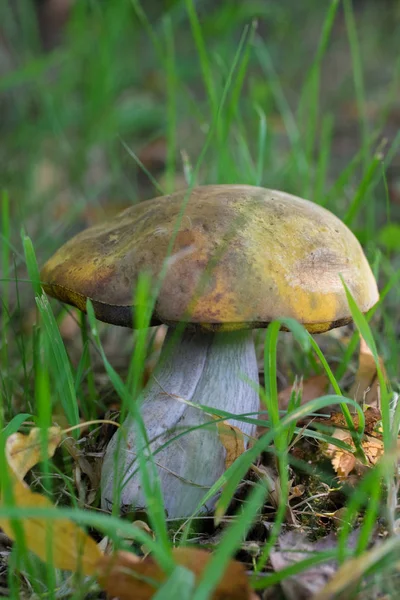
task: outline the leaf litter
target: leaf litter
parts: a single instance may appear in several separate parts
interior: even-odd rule
[[[96,578],[100,585],[112,596],[118,596],[120,600],[147,600],[152,598],[157,588],[168,579],[168,575],[151,556],[146,555],[142,558],[130,552],[120,551],[104,554],[103,545],[97,543],[80,527],[71,520],[64,518],[50,520],[39,515],[22,518],[18,524],[12,518],[0,517],[0,526],[10,539],[23,544],[31,552],[35,554],[44,562],[49,562],[56,568],[70,571]],[[12,506],[24,509],[36,509],[51,510],[56,507],[46,496],[31,491],[28,485],[23,480],[29,470],[42,460],[52,457],[62,440],[62,432],[59,428],[53,427],[46,431],[34,427],[28,435],[17,433],[8,437],[6,444],[6,457],[9,480],[7,484],[7,493],[3,493],[0,499],[0,505],[7,508],[11,496]],[[255,597],[250,588],[249,580],[243,565],[239,562],[231,560],[228,564],[221,579],[211,597],[215,600],[230,598],[234,600],[250,600]],[[197,579],[201,576],[211,557],[210,553],[202,549],[180,547],[173,549],[172,553],[177,565],[189,569]],[[152,532],[144,522],[137,526],[148,533]],[[110,549],[106,543],[105,549]]]
[[[287,504],[283,531],[269,557],[269,569],[278,572],[308,555],[336,546],[336,531],[343,525],[345,496],[341,491],[341,485],[355,485],[370,467],[377,463],[383,452],[379,403],[380,397],[375,364],[366,345],[361,342],[358,369],[348,394],[369,402],[365,407],[365,432],[362,443],[369,464],[362,463],[356,455],[351,435],[341,412],[333,412],[301,422],[290,451],[292,457],[309,465],[308,475],[290,466],[289,500]],[[54,566],[97,578],[97,582],[112,595],[127,600],[131,598],[151,598],[155,588],[141,580],[149,575],[156,587],[166,582],[166,575],[158,566],[145,543],[138,546],[120,530],[117,535],[136,553],[114,552],[114,544],[107,538],[99,539],[98,543],[81,528],[67,519],[58,519],[50,522],[53,536],[52,561]],[[203,519],[205,530],[197,538],[198,548],[186,548],[181,554],[174,549],[174,558],[179,568],[193,570],[196,579],[211,555],[209,551],[218,545],[218,531],[223,531],[245,499],[252,482],[262,479],[267,480],[270,491],[268,501],[237,555],[241,563],[233,561],[221,585],[234,584],[229,596],[224,596],[224,587],[216,588],[213,598],[255,598],[249,586],[251,572],[268,538],[273,520],[281,498],[280,482],[275,460],[270,453],[260,457],[238,489],[228,510],[217,529],[207,528],[207,520]],[[7,438],[6,451],[15,503],[21,507],[35,506],[51,509],[55,506],[44,495],[33,492],[23,480],[29,471],[44,458],[52,457],[61,443],[73,463],[74,484],[85,507],[90,507],[99,488],[99,460],[89,458],[97,452],[85,452],[85,438],[77,441],[64,435],[60,427],[52,427],[46,433],[46,451],[44,456],[43,431],[33,427],[28,435],[17,433]],[[333,560],[291,576],[280,583],[280,595],[287,599],[312,597],[328,586],[338,568]],[[280,410],[287,410],[294,391],[304,404],[329,392],[329,381],[325,375],[316,375],[304,380],[299,379],[279,393]],[[34,517],[23,519],[24,540],[30,550],[46,561],[46,537],[50,521]],[[217,422],[217,429],[226,453],[226,468],[232,465],[246,449],[241,431],[226,422]],[[303,436],[305,429],[318,428],[318,424],[330,429],[331,443],[323,443]],[[330,486],[321,482],[317,466],[325,456],[331,461],[333,479]],[[150,355],[149,376],[156,362],[154,352],[158,354],[166,331],[162,328]],[[0,525],[9,538],[16,539],[11,520],[1,519]],[[154,538],[147,522],[135,520],[133,524]],[[263,591],[263,597],[272,598],[276,587]],[[353,415],[354,428],[359,426],[358,415]],[[335,444],[334,439],[344,443],[347,450]],[[81,432],[88,430],[83,422]],[[88,483],[81,483],[83,475]],[[193,533],[192,542],[197,540]]]

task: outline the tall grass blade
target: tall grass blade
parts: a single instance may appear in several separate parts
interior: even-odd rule
[[[78,404],[72,372],[70,364],[63,341],[60,334],[59,329],[48,300],[44,293],[36,298],[36,303],[40,314],[43,327],[43,333],[49,345],[49,351],[52,358],[50,362],[54,380],[58,391],[63,409],[70,425],[73,426],[79,424],[79,413]],[[77,438],[80,432],[76,430],[71,433]]]

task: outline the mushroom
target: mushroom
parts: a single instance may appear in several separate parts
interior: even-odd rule
[[[132,328],[134,290],[140,273],[144,271],[156,278],[164,271],[154,309],[152,324],[166,323],[169,328],[157,368],[141,398],[141,411],[160,479],[167,513],[171,519],[191,515],[205,493],[224,472],[226,451],[213,421],[213,408],[235,415],[254,413],[259,410],[257,365],[251,329],[265,327],[276,318],[285,317],[296,319],[312,333],[320,333],[350,322],[351,316],[340,275],[346,283],[361,310],[367,312],[378,300],[377,285],[359,242],[347,227],[334,215],[318,205],[283,192],[244,185],[211,185],[194,188],[190,193],[183,191],[146,201],[129,208],[108,222],[85,230],[64,245],[44,266],[41,275],[46,293],[85,311],[87,298],[92,301],[97,319]],[[112,507],[116,476],[121,479],[120,505],[137,509],[145,506],[135,455],[137,451],[133,420],[130,414],[123,424],[124,435],[115,434],[108,446],[102,468],[102,507]],[[247,441],[254,433],[254,425],[233,418],[228,422],[239,428]],[[181,321],[186,325],[177,343],[173,343],[174,329]],[[195,429],[175,439],[180,432],[210,422],[208,426]],[[209,412],[196,408],[199,404],[210,408]],[[213,499],[202,508],[212,509]],[[176,223],[180,225],[173,241]],[[167,252],[172,239],[172,252]]]

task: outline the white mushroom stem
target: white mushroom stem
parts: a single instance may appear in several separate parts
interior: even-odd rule
[[[223,333],[200,333],[186,332],[178,339],[173,339],[174,331],[169,329],[156,371],[143,395],[141,411],[160,479],[168,518],[183,518],[191,515],[204,495],[225,470],[226,450],[220,439],[214,419],[202,410],[187,404],[183,400],[210,407],[209,414],[215,408],[234,414],[257,412],[259,408],[259,397],[257,392],[258,374],[254,345],[251,331]],[[102,470],[102,507],[109,510],[112,506],[115,486],[115,477],[119,478],[118,486],[121,490],[120,499],[121,507],[127,509],[146,508],[136,456],[137,448],[133,418],[129,415],[121,428],[113,437],[107,449]],[[228,420],[244,433],[245,444],[255,431],[254,425],[235,420]],[[210,426],[200,428],[183,435],[157,453],[157,449],[186,429],[210,421]],[[204,511],[212,509],[216,498],[204,505]]]

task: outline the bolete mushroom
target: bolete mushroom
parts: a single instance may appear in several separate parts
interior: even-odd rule
[[[170,326],[157,370],[142,395],[141,411],[153,452],[164,446],[154,457],[160,477],[167,513],[170,518],[190,516],[207,490],[225,470],[225,451],[212,417],[213,407],[237,415],[257,412],[259,408],[257,387],[248,382],[259,380],[251,329],[265,327],[276,318],[291,317],[303,324],[310,332],[320,333],[349,322],[351,317],[340,274],[346,283],[362,312],[368,311],[378,300],[377,284],[359,243],[351,232],[337,217],[318,205],[283,192],[244,185],[210,185],[192,189],[170,255],[168,249],[187,192],[183,191],[146,201],[129,208],[107,223],[87,229],[65,244],[44,266],[41,275],[47,293],[84,311],[87,299],[91,298],[97,318],[105,322],[132,327],[133,293],[140,272],[145,271],[157,279],[164,266],[164,275],[154,309],[153,324],[165,323]],[[118,431],[108,445],[102,469],[102,506],[107,509],[112,505],[115,477],[122,478],[121,504],[136,509],[144,506],[140,475],[135,461],[136,447],[132,415],[123,424],[124,434],[118,442]],[[234,419],[229,422],[241,429],[246,439],[254,433],[253,425]],[[169,344],[174,329],[183,319],[187,325],[177,344]],[[198,426],[208,421],[210,426],[195,429],[168,444],[182,429]],[[199,404],[210,408],[210,415],[195,406]],[[213,507],[211,500],[205,509]]]

